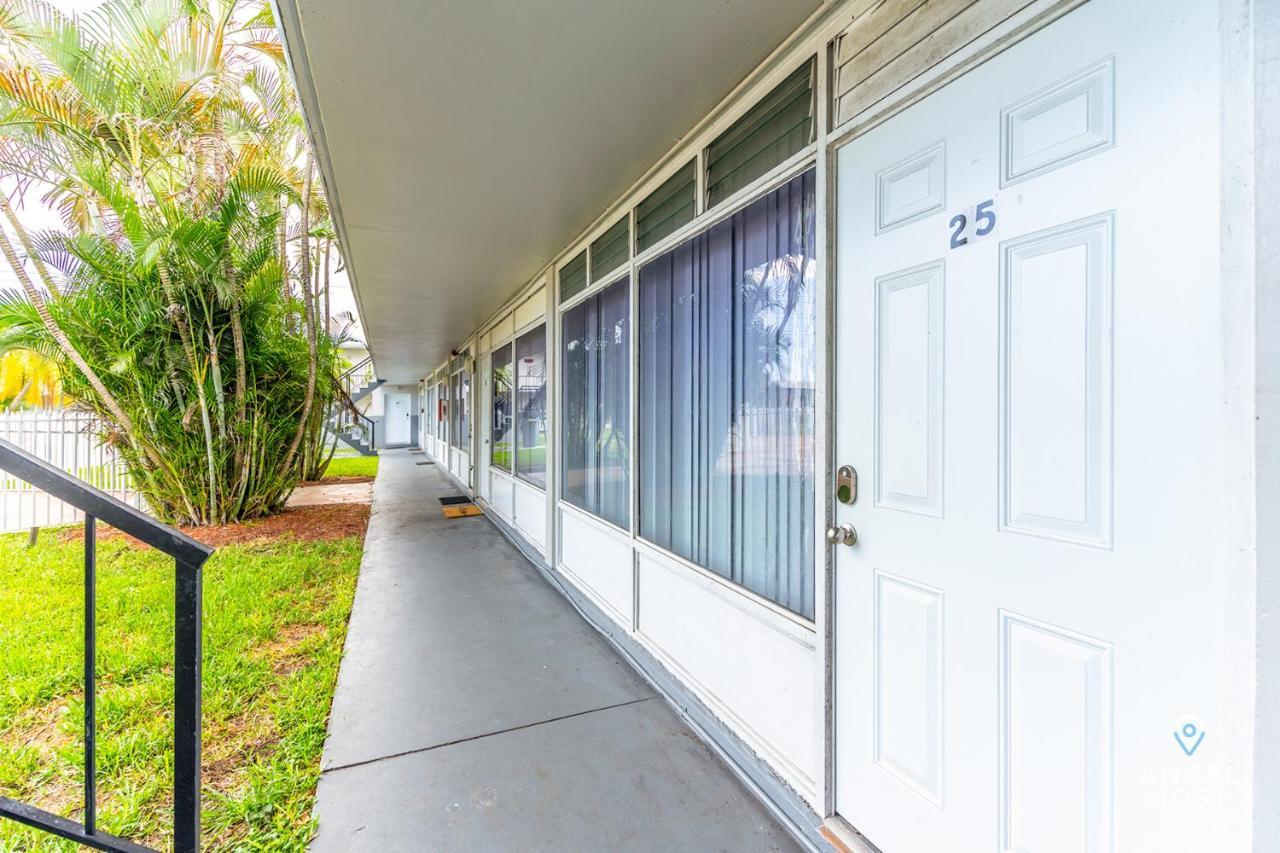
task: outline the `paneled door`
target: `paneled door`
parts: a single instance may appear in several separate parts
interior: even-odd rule
[[[410,443],[411,427],[410,394],[401,392],[385,392],[385,412],[384,423],[385,435],[384,442],[386,446],[402,446]]]
[[[856,501],[836,504],[835,522],[856,528],[856,544],[835,544],[836,798],[839,813],[886,853],[1184,851],[1218,850],[1221,805],[1233,793],[1224,766],[1220,676],[1224,629],[1219,619],[1224,495],[1219,263],[1218,61],[1216,4],[1146,0],[1092,0],[837,150],[836,463],[859,471]]]

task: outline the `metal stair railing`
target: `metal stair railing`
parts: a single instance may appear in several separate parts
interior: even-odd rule
[[[99,831],[97,824],[96,765],[96,527],[99,520],[174,558],[176,581],[175,599],[173,849],[178,853],[197,853],[200,839],[202,636],[202,567],[215,550],[10,443],[0,439],[0,469],[84,512],[84,660],[85,734],[84,821],[80,823],[9,798],[0,797],[0,816],[92,848],[117,853],[152,853],[149,847]]]
[[[378,384],[372,357],[366,356],[342,374],[339,381],[343,390],[350,399],[357,400]]]
[[[371,450],[376,449],[376,423],[357,409],[347,398],[336,405],[336,412],[332,419],[331,426],[332,431],[340,437],[353,439],[365,445]]]
[[[338,379],[339,393],[329,419],[329,428],[333,435],[367,455],[376,454],[376,423],[359,410],[355,404],[381,383],[376,377],[376,371],[371,356],[366,356],[346,370]]]

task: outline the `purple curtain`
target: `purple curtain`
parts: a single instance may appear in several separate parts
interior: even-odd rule
[[[562,324],[562,497],[571,503],[624,528],[629,526],[630,481],[629,414],[629,364],[628,291],[629,279],[623,278],[563,313]]]
[[[808,618],[814,616],[814,435],[816,370],[815,173],[811,170],[643,267],[639,276],[639,444],[640,532],[643,537]]]

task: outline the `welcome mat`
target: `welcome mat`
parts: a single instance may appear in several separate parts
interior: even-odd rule
[[[464,495],[453,495],[440,497],[438,499],[441,504],[446,506],[451,505],[471,503],[472,499]]]
[[[458,518],[478,516],[483,515],[483,511],[474,504],[468,503],[446,506],[442,507],[442,515],[446,518]]]

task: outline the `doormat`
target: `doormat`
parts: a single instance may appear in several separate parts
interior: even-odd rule
[[[426,461],[419,461],[414,464],[421,466],[431,465],[434,464],[433,461],[428,460]]]
[[[474,504],[468,503],[446,506],[442,507],[442,513],[445,518],[458,518],[478,516],[483,515],[483,511]]]
[[[452,505],[471,503],[472,498],[462,495],[452,495],[438,498],[440,504],[447,506]]]

